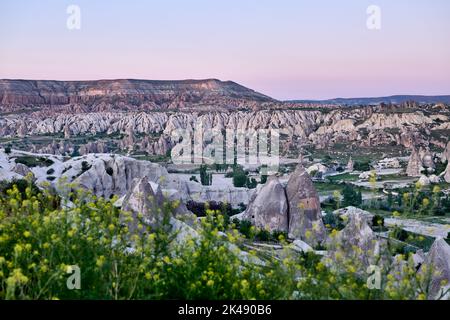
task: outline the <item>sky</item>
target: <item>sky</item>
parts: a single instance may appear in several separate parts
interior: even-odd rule
[[[401,94],[422,94],[427,95],[450,94],[450,0],[178,0],[39,0],[0,0],[0,79],[29,79],[84,80],[129,78],[140,79],[199,79],[214,78],[234,81],[280,100],[297,99],[322,99],[342,97],[367,97]],[[80,29],[71,30],[67,26],[69,4],[80,8]],[[366,10],[371,4],[380,7],[380,29],[373,30],[367,27],[367,20],[372,17]]]

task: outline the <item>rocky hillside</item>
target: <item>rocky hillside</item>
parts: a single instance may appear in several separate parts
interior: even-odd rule
[[[189,109],[193,108],[208,109],[212,107],[216,109],[231,109],[256,107],[264,103],[272,103],[276,100],[230,81],[223,82],[215,79],[198,80],[165,81],[143,80],[127,80],[71,81],[23,80],[0,80],[0,111],[14,111],[23,108],[34,108],[68,106],[79,110],[102,111],[109,109],[123,110],[144,110]]]
[[[179,112],[70,112],[66,113],[39,111],[30,113],[10,114],[0,117],[0,136],[8,140],[20,138],[27,146],[13,145],[27,151],[61,154],[65,152],[55,152],[62,146],[53,146],[49,149],[41,144],[35,149],[29,144],[35,141],[29,137],[65,138],[59,143],[70,144],[77,137],[92,135],[96,140],[91,142],[99,145],[83,145],[80,149],[80,154],[111,151],[105,147],[104,137],[119,143],[121,149],[137,148],[150,154],[165,154],[173,145],[171,138],[172,132],[179,129],[196,130],[200,128],[207,130],[211,128],[219,130],[232,129],[280,129],[283,134],[283,150],[297,149],[301,146],[313,145],[317,150],[344,144],[353,148],[371,148],[379,146],[398,146],[408,150],[413,146],[443,150],[447,144],[450,131],[450,110],[446,108],[414,110],[391,107],[362,107],[353,109],[338,108],[325,112],[318,110],[274,110],[240,111]]]
[[[408,155],[413,146],[441,152],[446,146],[450,132],[450,109],[448,104],[434,104],[402,103],[390,105],[375,105],[352,106],[301,104],[290,102],[280,102],[230,81],[210,80],[162,81],[134,80],[63,81],[0,80],[0,136],[4,145],[11,143],[14,148],[35,152],[65,155],[112,152],[135,151],[150,155],[166,155],[176,142],[171,137],[174,130],[185,129],[189,131],[214,129],[218,130],[279,129],[282,134],[282,153],[296,156],[300,148],[310,147],[321,150],[331,148],[335,151],[370,149],[381,147],[400,155]]]
[[[346,105],[350,106],[361,105],[377,105],[382,103],[389,104],[399,104],[408,103],[425,104],[450,103],[450,95],[429,96],[419,95],[395,95],[393,96],[380,97],[366,98],[340,98],[325,100],[304,100],[292,101],[299,103],[312,103],[326,105]]]

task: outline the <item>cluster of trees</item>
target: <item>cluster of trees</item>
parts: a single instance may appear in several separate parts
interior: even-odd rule
[[[343,199],[342,203],[344,207],[350,206],[354,206],[356,207],[361,206],[362,202],[362,195],[361,190],[355,190],[355,189],[352,185],[348,184],[346,184],[342,192],[343,198]]]
[[[342,207],[354,206],[355,207],[361,207],[363,203],[361,189],[350,184],[346,184],[342,190],[343,191],[338,190],[334,191],[333,196],[326,200],[323,204],[324,206],[334,210],[334,209],[338,209]]]
[[[239,165],[236,164],[232,166],[233,170],[225,175],[227,177],[231,177],[235,187],[245,187],[251,189],[256,188],[258,182],[255,178],[249,177],[249,172]],[[208,172],[209,166],[205,164],[200,166],[200,180],[201,184],[207,186],[212,184],[212,173]],[[215,164],[212,168],[216,170],[216,172],[222,172],[228,169],[228,165]],[[266,183],[268,175],[264,174],[261,174],[261,179],[260,183],[262,184]],[[193,175],[190,179],[190,181],[198,182],[197,178]]]
[[[287,232],[279,231],[275,230],[271,232],[265,229],[255,228],[249,220],[243,220],[233,219],[232,224],[233,222],[233,227],[237,229],[246,239],[250,239],[255,241],[272,242],[278,242],[283,241],[288,238]]]
[[[256,180],[256,179],[248,177],[249,172],[244,170],[242,166],[236,165],[233,168],[233,176],[232,174],[233,181],[233,185],[236,187],[246,187],[250,189],[256,188],[257,184],[258,184]]]
[[[355,161],[354,164],[354,170],[359,171],[369,171],[371,170],[370,161]]]
[[[228,203],[212,201],[206,203],[189,200],[186,205],[187,209],[194,213],[197,217],[202,217],[206,216],[207,211],[210,210],[217,211],[226,217],[228,217],[241,212],[241,209],[233,209],[231,205]]]
[[[450,196],[443,193],[436,185],[432,190],[405,189],[401,191],[396,195],[389,193],[386,200],[383,201],[380,205],[381,209],[391,212],[396,211],[400,213],[414,213],[430,215],[443,216],[450,214]]]

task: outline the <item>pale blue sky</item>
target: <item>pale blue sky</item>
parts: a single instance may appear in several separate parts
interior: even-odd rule
[[[446,0],[178,0],[123,1],[88,0],[0,0],[0,78],[54,79],[69,80],[119,78],[160,79],[213,78],[232,80],[279,99],[322,98],[389,95],[394,94],[450,94],[450,1]],[[366,29],[366,8],[372,4],[379,5],[382,11],[382,28],[378,32]],[[71,31],[66,28],[66,8],[70,3],[81,7],[81,31]]]

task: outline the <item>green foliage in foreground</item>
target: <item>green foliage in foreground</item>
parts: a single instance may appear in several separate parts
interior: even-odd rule
[[[311,253],[302,255],[289,251],[265,255],[252,250],[245,256],[240,249],[245,241],[232,226],[225,227],[224,217],[211,210],[196,227],[200,234],[200,238],[177,241],[168,223],[172,204],[168,203],[161,212],[161,224],[155,229],[138,224],[138,233],[132,234],[128,227],[133,218],[129,213],[123,212],[113,206],[115,199],[107,200],[90,196],[79,190],[69,194],[75,206],[61,210],[59,197],[47,190],[36,192],[31,183],[21,192],[17,186],[12,186],[0,195],[0,299],[298,299],[404,299],[427,298],[426,292],[411,266],[411,260],[405,257],[406,267],[397,277],[384,272],[380,290],[369,290],[366,285],[367,273],[355,258],[345,260],[346,255],[336,253],[335,258],[339,263],[332,268],[320,257]],[[81,290],[69,290],[66,285],[69,265],[78,265],[81,271]]]

